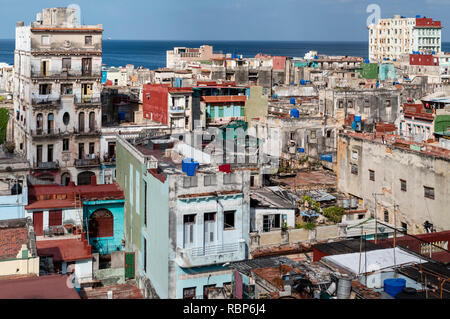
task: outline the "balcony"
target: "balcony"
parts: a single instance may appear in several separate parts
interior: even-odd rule
[[[59,169],[59,162],[57,161],[55,162],[42,162],[34,163],[33,168],[35,170],[55,170]]]
[[[97,156],[94,157],[90,159],[79,159],[75,160],[75,164],[74,162],[75,167],[80,168],[87,168],[100,166],[100,158]]]
[[[182,107],[169,107],[169,113],[173,116],[184,116],[185,114],[185,109]]]
[[[77,108],[84,107],[100,106],[98,105],[101,104],[101,97],[99,96],[90,95],[86,95],[84,96],[74,96],[74,104],[75,104]]]
[[[53,97],[49,95],[40,95],[42,96],[33,97],[32,100],[32,104],[34,109],[57,109],[60,107],[61,103],[61,98],[59,97]]]
[[[101,135],[101,130],[97,129],[95,128],[97,127],[92,127],[87,130],[83,128],[81,129],[75,129],[74,127],[74,135],[77,137],[96,137]]]
[[[40,71],[36,71],[32,70],[31,77],[35,80],[46,80],[44,81],[62,79],[69,80],[84,79],[88,80],[89,79],[94,79],[92,80],[98,79],[102,77],[101,71],[97,72],[92,71],[90,72],[82,73],[81,70],[61,69],[60,71],[50,72],[46,74],[41,73]]]
[[[235,243],[189,248],[177,248],[177,256],[176,260],[179,266],[185,268],[196,267],[240,261],[246,258],[246,241],[242,239]]]
[[[33,138],[50,138],[58,136],[62,134],[61,130],[59,129],[38,129],[36,130],[31,130],[31,134]]]

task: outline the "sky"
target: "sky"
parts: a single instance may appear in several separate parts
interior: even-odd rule
[[[413,18],[418,14],[441,20],[444,26],[442,40],[446,42],[450,40],[450,33],[446,27],[450,22],[450,0],[161,0],[76,0],[71,1],[43,0],[0,0],[0,39],[11,39],[15,37],[15,25],[17,21],[23,21],[27,24],[35,20],[36,15],[42,8],[61,7],[77,3],[81,8],[82,24],[103,24],[104,37],[120,40],[267,40],[290,41],[367,41],[368,35],[366,21],[370,14],[365,11],[370,3],[379,5],[382,18],[393,17],[394,13]]]

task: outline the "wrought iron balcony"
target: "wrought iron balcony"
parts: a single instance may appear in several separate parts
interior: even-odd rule
[[[59,169],[59,161],[55,161],[57,162],[35,162],[33,167],[34,167],[35,170],[52,170]]]
[[[92,167],[99,166],[100,164],[100,160],[98,156],[93,157],[95,158],[89,159],[79,159],[75,160],[75,164],[74,162],[75,167],[79,168],[88,167]]]
[[[59,129],[38,129],[34,130],[31,130],[31,133],[32,137],[37,138],[41,137],[42,138],[49,137],[53,137],[62,134],[61,130]]]
[[[75,96],[74,99],[74,103],[78,106],[89,105],[96,104],[100,104],[101,102],[101,97],[99,96],[90,95],[87,95],[83,96]]]

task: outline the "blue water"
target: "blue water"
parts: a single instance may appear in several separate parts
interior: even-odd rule
[[[166,66],[166,51],[172,49],[176,46],[198,47],[204,44],[212,45],[217,52],[241,54],[245,57],[253,57],[259,53],[295,57],[303,57],[305,53],[311,50],[319,51],[319,54],[356,56],[367,58],[368,54],[368,42],[328,42],[254,41],[147,41],[105,40],[103,44],[103,63],[109,66],[123,66],[130,64],[154,69]],[[0,62],[5,62],[10,64],[14,64],[14,40],[0,40]],[[442,51],[450,52],[450,43],[442,43]]]

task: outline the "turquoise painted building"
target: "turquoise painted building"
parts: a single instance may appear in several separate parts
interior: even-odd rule
[[[123,231],[124,223],[124,204],[125,200],[120,199],[118,200],[83,201],[83,221],[92,220],[95,213],[101,212],[104,213],[110,212],[113,216],[113,233],[108,237],[93,237],[89,236],[89,244],[97,251],[101,254],[110,254],[113,252],[122,250]],[[85,229],[89,229],[90,225],[85,223]]]

